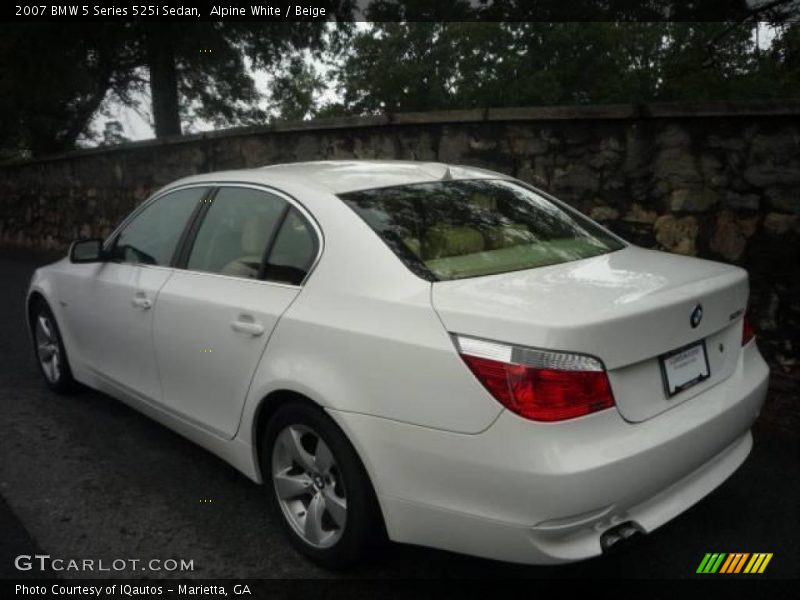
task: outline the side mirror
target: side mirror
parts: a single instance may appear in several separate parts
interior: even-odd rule
[[[70,262],[75,263],[94,263],[106,261],[106,256],[103,250],[103,240],[99,238],[88,239],[75,241],[70,245],[69,256]]]

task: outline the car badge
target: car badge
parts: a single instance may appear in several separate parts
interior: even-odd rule
[[[703,316],[703,308],[701,304],[697,304],[694,308],[690,316],[690,324],[692,328],[697,328],[702,320]]]

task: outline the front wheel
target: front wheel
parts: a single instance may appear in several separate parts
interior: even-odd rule
[[[77,383],[73,378],[59,329],[54,316],[48,305],[42,300],[38,300],[32,307],[30,314],[35,354],[39,369],[49,387],[59,393],[66,394],[74,392],[77,388]]]
[[[268,494],[271,503],[293,545],[310,559],[324,567],[341,568],[354,564],[383,536],[383,526],[376,499],[364,468],[350,443],[332,420],[320,408],[299,402],[293,402],[279,408],[268,424],[262,446],[262,469],[270,474]]]

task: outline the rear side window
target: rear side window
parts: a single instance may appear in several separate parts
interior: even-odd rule
[[[365,220],[398,256],[416,273],[431,280],[448,280],[487,275],[562,263],[590,257],[621,249],[624,245],[587,218],[562,208],[541,195],[513,182],[502,180],[464,180],[460,181],[443,181],[354,192],[342,195],[343,201]]]
[[[313,262],[317,251],[316,238],[308,223],[295,208],[291,208],[279,231],[269,255],[265,271],[265,279],[273,281],[298,285],[303,281]]]
[[[287,206],[286,201],[269,193],[248,188],[224,187],[217,192],[197,233],[187,263],[187,269],[247,278],[257,278],[268,245]]]
[[[193,187],[165,194],[147,206],[128,223],[117,237],[112,248],[112,259],[119,262],[166,266],[170,264],[180,238],[191,215],[209,188]]]

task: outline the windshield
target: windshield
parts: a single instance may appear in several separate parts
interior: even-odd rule
[[[360,215],[414,272],[430,280],[448,280],[494,274],[562,263],[590,257],[621,249],[624,245],[585,217],[564,209],[536,192],[513,182],[502,180],[457,180],[374,189],[344,194],[340,198]]]

